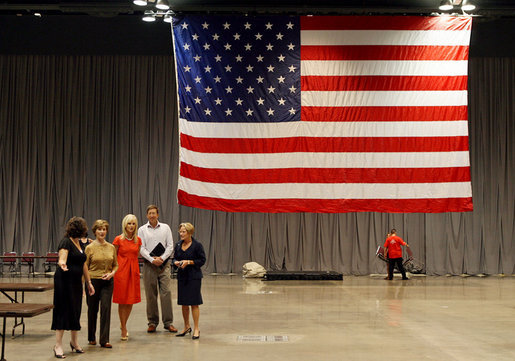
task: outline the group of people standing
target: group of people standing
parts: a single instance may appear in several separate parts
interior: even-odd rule
[[[86,222],[82,217],[73,217],[67,223],[65,237],[60,243],[58,265],[54,278],[54,305],[51,329],[56,331],[56,343],[53,349],[55,358],[66,358],[62,341],[65,329],[71,331],[70,349],[76,353],[83,353],[84,349],[79,346],[78,339],[83,290],[86,290],[86,299],[88,307],[88,344],[97,345],[96,334],[97,318],[100,310],[100,332],[99,345],[104,348],[112,348],[109,335],[111,307],[112,302],[117,303],[122,341],[129,341],[127,323],[134,304],[141,302],[140,283],[139,254],[144,258],[143,279],[146,297],[146,311],[148,322],[147,333],[155,333],[159,323],[158,296],[161,304],[162,320],[165,330],[175,333],[178,338],[192,333],[192,339],[200,339],[199,320],[199,305],[203,303],[201,293],[202,267],[206,260],[203,245],[193,238],[194,228],[191,223],[182,223],[179,227],[180,241],[174,247],[171,229],[167,224],[159,222],[159,208],[152,204],[146,208],[148,223],[138,228],[138,218],[130,213],[122,219],[122,234],[118,235],[111,244],[106,239],[110,224],[104,220],[96,220],[91,228],[96,239],[83,242],[88,230]],[[184,328],[180,334],[173,324],[173,316],[171,294],[171,270],[173,266],[177,268],[178,304],[182,306]],[[194,324],[193,332],[190,324],[190,306]]]

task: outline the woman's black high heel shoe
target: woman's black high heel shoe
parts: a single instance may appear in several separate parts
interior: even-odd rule
[[[192,339],[195,340],[199,339],[200,337],[200,330],[199,333],[197,336],[192,335]]]
[[[181,333],[176,334],[175,336],[178,337],[183,337],[187,334],[191,333],[192,330],[191,327],[189,328],[185,331]]]
[[[55,357],[56,358],[63,359],[67,357],[63,355],[65,354],[57,354],[56,350],[55,349],[55,345],[53,349]]]
[[[83,349],[79,349],[74,347],[70,341],[70,345],[72,352],[79,353],[84,353],[84,350]]]

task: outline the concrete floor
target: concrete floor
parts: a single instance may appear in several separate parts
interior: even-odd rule
[[[129,320],[129,342],[121,342],[116,304],[112,306],[111,339],[113,350],[87,345],[86,305],[83,306],[82,329],[79,338],[86,354],[72,354],[66,349],[67,359],[80,361],[95,360],[186,360],[190,361],[273,360],[407,360],[471,361],[478,360],[515,360],[515,277],[414,277],[408,281],[398,279],[388,282],[377,276],[345,277],[343,281],[262,281],[258,279],[243,279],[239,276],[210,276],[204,277],[203,294],[205,304],[201,306],[201,339],[193,342],[190,337],[178,338],[159,327],[156,334],[146,334],[145,301],[135,306]],[[14,339],[6,338],[6,360],[53,360],[54,333],[50,330],[51,312],[26,320],[26,334]],[[26,302],[52,303],[52,291],[41,294],[26,293]],[[175,326],[181,330],[183,323],[180,308],[174,299]],[[287,341],[260,341],[254,341],[259,336],[287,336]],[[29,281],[27,278],[1,279],[7,282]],[[8,336],[14,320],[7,319],[7,332]],[[248,341],[238,341],[238,336],[251,336]],[[51,282],[51,279],[36,278],[36,282]],[[69,343],[69,332],[65,332],[65,342]]]

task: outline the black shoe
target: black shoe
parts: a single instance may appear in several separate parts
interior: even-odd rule
[[[79,353],[84,353],[84,350],[83,349],[79,349],[73,346],[71,342],[70,341],[70,345],[72,352]]]
[[[409,278],[405,277],[403,277],[402,280],[409,280]]]
[[[55,349],[55,345],[53,349],[55,357],[56,358],[63,359],[67,357],[63,354],[57,354],[56,350]]]
[[[191,327],[189,328],[183,332],[181,333],[176,334],[175,336],[178,337],[184,337],[186,334],[191,333],[192,330]]]
[[[194,336],[193,334],[192,339],[192,340],[196,340],[200,338],[200,330],[198,336]]]

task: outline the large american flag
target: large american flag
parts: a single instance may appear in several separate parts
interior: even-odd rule
[[[188,206],[215,210],[251,212],[431,212],[472,211],[468,142],[467,101],[467,64],[471,22],[469,17],[361,16],[185,16],[174,18],[173,31],[178,89],[180,145],[179,203]]]

